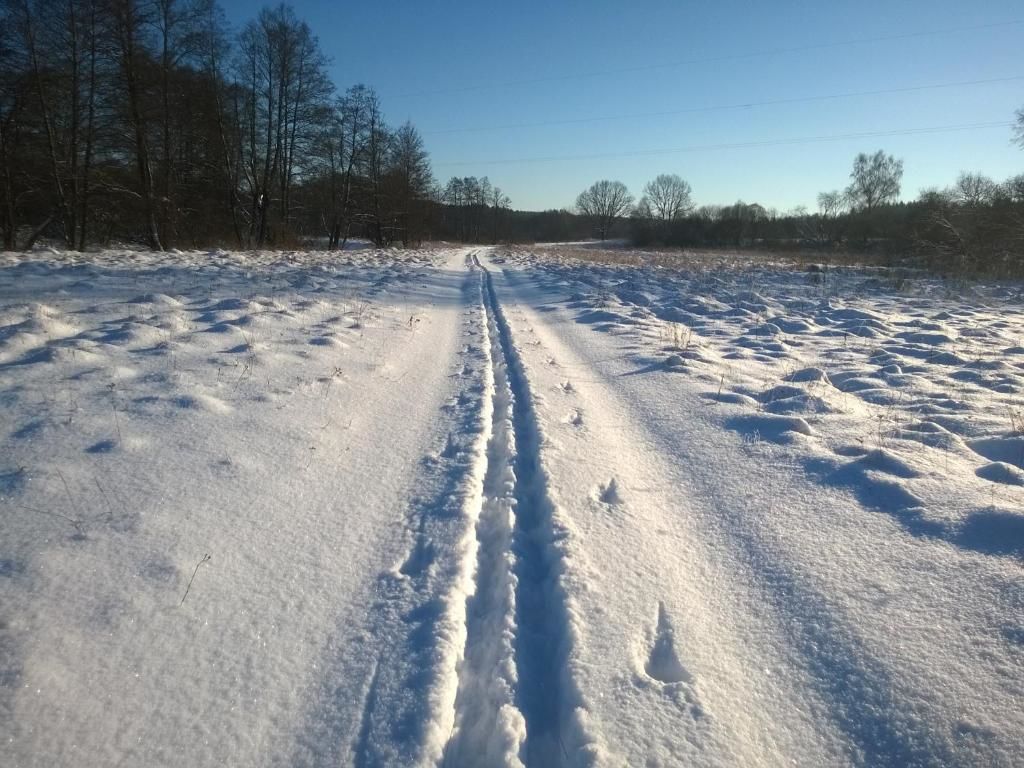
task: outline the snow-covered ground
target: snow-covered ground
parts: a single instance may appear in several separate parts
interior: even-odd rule
[[[812,270],[696,256],[667,269],[663,258],[553,246],[518,252],[482,248],[346,253],[1,254],[0,269],[0,764],[13,766],[214,765],[320,766],[829,765],[1015,765],[1024,751],[1024,304],[1019,286],[959,286],[856,269]]]

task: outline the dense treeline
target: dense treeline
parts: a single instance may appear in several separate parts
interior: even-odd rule
[[[586,239],[592,236],[591,222],[583,216],[565,209],[534,212],[511,210],[511,200],[486,177],[452,177],[445,186],[435,193],[436,207],[430,221],[429,229],[435,239],[479,243],[515,242],[519,243],[560,242]]]
[[[139,241],[155,249],[221,243],[254,247],[287,245],[299,238],[319,238],[333,248],[356,235],[381,243],[420,241],[431,213],[432,176],[422,140],[413,125],[387,126],[374,90],[360,84],[339,95],[327,72],[328,63],[315,36],[287,5],[263,9],[235,35],[214,0],[0,0],[0,177],[0,232],[5,249],[29,247],[43,235],[73,247],[119,240]]]
[[[436,196],[439,216],[434,227],[436,235],[444,239],[471,242],[495,242],[511,239],[509,211],[511,201],[499,187],[492,185],[488,177],[470,177],[452,177],[443,190],[439,190]]]

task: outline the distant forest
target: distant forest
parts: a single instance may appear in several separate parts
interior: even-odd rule
[[[510,198],[486,177],[454,177],[442,184],[435,180],[423,139],[413,124],[389,125],[375,90],[361,83],[342,90],[328,76],[329,62],[311,29],[285,4],[263,9],[239,30],[232,32],[215,0],[0,0],[0,236],[4,250],[29,249],[41,239],[74,249],[128,242],[158,249],[218,246],[250,248],[341,247],[352,238],[366,238],[381,246],[416,246],[426,239],[477,242],[547,242],[620,237],[641,246],[803,249],[915,255],[957,270],[1019,271],[1024,257],[1024,174],[1000,182],[966,172],[948,189],[926,190],[913,202],[899,202],[903,162],[881,151],[856,156],[846,188],[818,195],[817,209],[780,212],[753,202],[695,206],[689,184],[677,175],[663,174],[647,184],[638,200],[620,182],[601,180],[582,192],[571,209],[531,212],[514,210]],[[1017,112],[1015,137],[1024,148],[1024,112]]]

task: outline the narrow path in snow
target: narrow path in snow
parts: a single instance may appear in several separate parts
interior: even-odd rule
[[[515,703],[517,679],[514,642],[515,579],[511,554],[516,480],[513,466],[515,457],[514,400],[494,315],[486,298],[484,274],[474,258],[470,256],[468,267],[480,277],[481,303],[484,308],[485,345],[492,376],[491,434],[487,446],[487,467],[483,484],[483,502],[476,526],[477,556],[474,593],[467,603],[465,653],[459,669],[459,682],[455,705],[455,727],[445,750],[442,766],[501,765],[521,765],[518,755],[525,737],[525,722]]]
[[[561,727],[568,693],[565,689],[567,628],[566,609],[558,581],[559,565],[552,524],[552,504],[548,495],[547,476],[539,464],[541,437],[536,419],[532,394],[512,339],[511,331],[499,304],[489,272],[485,272],[487,309],[495,324],[513,398],[513,426],[517,450],[515,456],[515,522],[513,534],[514,571],[516,578],[516,666],[519,676],[518,703],[528,726],[524,760],[529,766],[560,765],[567,750]]]
[[[563,566],[553,518],[554,507],[548,493],[548,479],[539,459],[543,438],[537,419],[530,387],[489,273],[473,255],[473,267],[481,273],[493,385],[492,429],[488,446],[482,510],[477,523],[478,554],[475,592],[467,606],[467,640],[456,701],[456,723],[442,765],[501,765],[558,766],[570,761],[570,748],[585,740],[565,726],[577,701],[569,674],[569,619],[560,577]]]

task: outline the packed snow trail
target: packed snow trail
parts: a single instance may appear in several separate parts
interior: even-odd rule
[[[513,422],[514,398],[508,383],[508,373],[482,274],[479,299],[484,308],[488,343],[486,351],[492,385],[491,431],[487,446],[487,469],[483,482],[483,502],[476,526],[478,544],[474,591],[467,604],[465,653],[459,668],[454,729],[446,748],[442,764],[446,766],[471,765],[478,762],[489,765],[521,765],[518,755],[525,738],[525,724],[515,702],[517,679],[514,654],[516,581],[513,573],[512,550],[513,509],[516,480],[513,468],[516,448]],[[470,269],[480,269],[475,257],[470,258]]]
[[[474,595],[469,604],[466,654],[459,671],[460,685],[456,705],[456,725],[442,765],[514,765],[539,766],[577,764],[593,749],[575,717],[580,698],[570,671],[572,629],[561,578],[564,567],[564,542],[540,457],[543,436],[536,420],[532,393],[489,274],[474,255],[473,266],[483,270],[483,296],[491,353],[494,408],[482,513],[477,523],[479,546]]]

